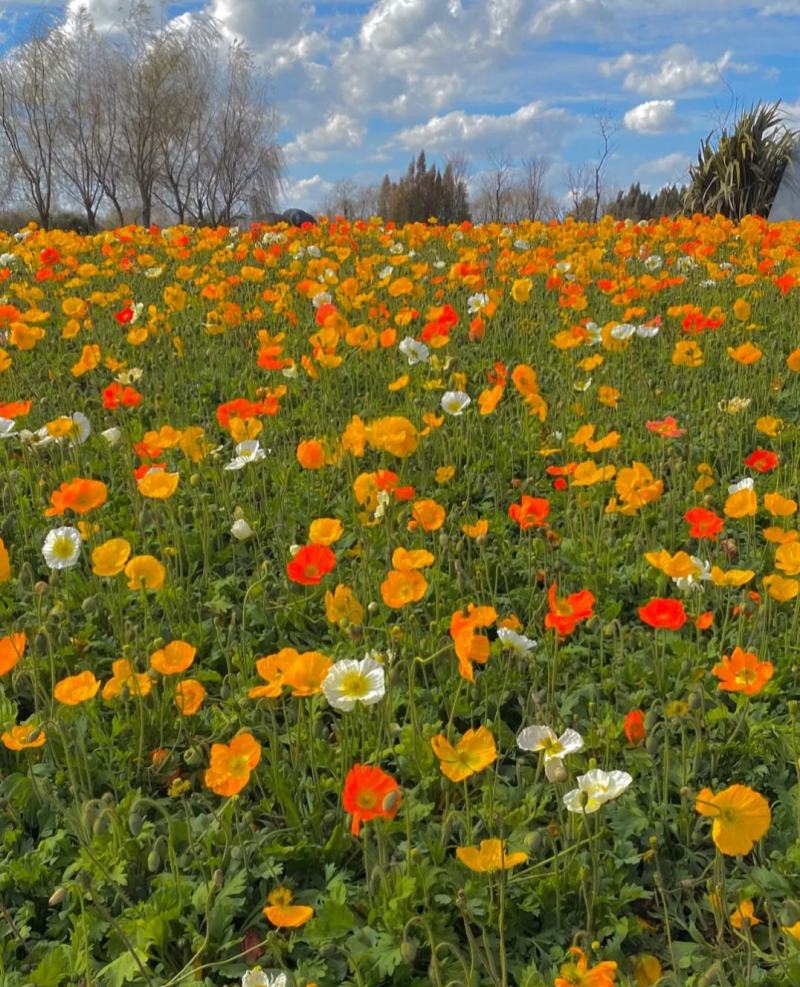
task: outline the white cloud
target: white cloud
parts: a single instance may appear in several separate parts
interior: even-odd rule
[[[311,211],[330,191],[333,185],[324,179],[317,173],[310,177],[284,183],[284,187],[279,199],[279,208],[304,208]]]
[[[688,156],[681,152],[675,152],[646,162],[637,167],[634,173],[638,176],[647,177],[665,182],[683,181],[687,176],[690,160]]]
[[[440,116],[434,116],[425,123],[404,129],[397,133],[389,144],[413,150],[424,147],[433,151],[474,148],[499,148],[512,141],[515,151],[525,150],[538,138],[545,144],[545,137],[556,143],[569,120],[567,112],[559,108],[549,108],[541,101],[534,101],[521,107],[512,113],[495,115],[486,113],[472,114],[459,110]]]
[[[379,0],[366,16],[361,26],[360,39],[362,47],[368,49],[394,50],[400,47],[413,45],[421,35],[439,20],[445,7],[451,19],[463,13],[459,0],[448,0],[445,6],[443,0]]]
[[[657,54],[636,55],[628,52],[611,61],[601,63],[601,72],[608,77],[624,73],[623,84],[625,88],[645,95],[665,96],[678,94],[690,89],[707,88],[718,84],[724,71],[737,72],[747,72],[752,70],[749,66],[737,64],[732,61],[733,52],[727,50],[716,61],[701,61],[686,44],[676,44]]]
[[[356,149],[362,145],[367,128],[350,115],[343,113],[334,113],[324,124],[305,132],[298,134],[295,139],[285,146],[284,151],[288,162],[324,162],[332,152]]]
[[[657,134],[673,128],[676,122],[674,100],[655,100],[641,103],[624,114],[624,123],[627,129],[644,134]]]
[[[603,0],[554,0],[544,5],[534,16],[530,24],[530,32],[535,35],[545,35],[551,33],[564,22],[571,23],[578,21],[584,27],[593,22],[601,23],[610,17],[610,12]]]

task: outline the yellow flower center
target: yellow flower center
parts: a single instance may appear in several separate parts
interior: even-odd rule
[[[344,675],[342,679],[341,686],[342,692],[351,698],[363,698],[369,691],[369,683],[365,675],[359,671],[351,671]]]
[[[61,560],[65,560],[70,558],[73,552],[73,544],[70,538],[66,536],[61,536],[53,542],[52,548],[52,552],[55,557]]]

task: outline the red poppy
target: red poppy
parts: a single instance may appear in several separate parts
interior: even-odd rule
[[[287,573],[290,580],[301,585],[319,585],[324,575],[335,569],[336,559],[335,553],[327,546],[311,544],[300,548],[287,566]]]
[[[400,803],[400,791],[398,783],[390,776],[377,767],[357,764],[351,768],[346,777],[343,792],[343,805],[345,812],[352,814],[351,832],[357,837],[362,823],[375,818],[393,819],[397,813]]]
[[[548,500],[544,498],[536,498],[524,495],[519,502],[508,506],[508,517],[519,524],[521,530],[525,531],[532,527],[546,527],[546,519],[549,513],[550,507]]]
[[[769,450],[757,449],[744,460],[745,465],[760,473],[766,473],[776,468],[779,463],[779,458],[777,454]]]
[[[142,395],[134,388],[130,386],[123,386],[116,381],[103,390],[103,407],[108,410],[114,410],[121,405],[124,407],[136,407],[142,402]]]
[[[127,306],[114,314],[115,320],[121,325],[126,325],[132,322],[135,313],[133,308]]]
[[[716,540],[718,534],[724,526],[724,520],[712,511],[699,507],[695,507],[686,512],[683,517],[690,525],[689,535],[695,538]]]
[[[555,584],[549,588],[548,595],[550,611],[545,617],[545,628],[554,629],[562,636],[572,633],[578,622],[585,620],[592,616],[595,597],[589,590],[582,590],[565,598],[556,597],[557,590]]]
[[[636,746],[640,744],[645,740],[646,732],[644,722],[644,715],[642,711],[637,709],[630,712],[626,715],[624,722],[624,731],[627,739],[630,744]]]
[[[686,429],[678,428],[676,418],[669,416],[662,420],[652,420],[645,423],[648,430],[664,438],[674,438],[682,436],[686,433]]]
[[[680,600],[665,598],[654,598],[637,610],[642,621],[657,629],[679,630],[688,619],[683,604]]]

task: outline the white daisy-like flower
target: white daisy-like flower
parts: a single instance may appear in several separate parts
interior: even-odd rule
[[[64,526],[49,531],[45,539],[42,550],[45,561],[50,569],[60,570],[72,567],[77,564],[80,555],[82,543],[81,535],[77,528]]]
[[[370,657],[359,660],[345,659],[332,665],[322,683],[322,689],[331,706],[340,711],[347,712],[354,710],[357,701],[369,706],[377,703],[385,696],[385,677],[383,667]]]
[[[246,465],[264,460],[267,457],[265,451],[261,448],[259,440],[255,439],[250,439],[236,444],[236,457],[224,466],[224,470],[240,470]]]
[[[453,416],[460,416],[471,403],[471,398],[465,392],[459,391],[448,391],[442,396],[440,404],[443,411]]]
[[[600,769],[592,769],[584,775],[577,777],[578,787],[563,796],[563,803],[569,811],[579,813],[592,813],[596,811],[609,801],[615,799],[625,791],[632,781],[631,775],[626,772],[617,770],[606,772]]]
[[[253,536],[254,532],[252,528],[244,518],[238,518],[232,525],[230,530],[233,537],[240,541],[246,540]]]
[[[522,655],[527,654],[537,647],[537,642],[509,628],[502,627],[497,630],[497,637],[502,642],[503,647]]]
[[[728,486],[728,493],[733,494],[742,490],[753,490],[754,486],[754,479],[751,477],[746,477]]]
[[[0,417],[0,439],[9,438],[15,435],[15,420],[10,418]]]
[[[489,301],[489,296],[484,293],[476,293],[468,297],[467,302],[467,309],[470,314],[477,314]]]
[[[312,304],[314,308],[318,308],[323,305],[331,303],[332,299],[332,295],[328,292],[322,291],[315,294],[312,299]]]
[[[429,348],[422,342],[417,340],[412,337],[407,337],[402,340],[398,346],[399,351],[407,358],[409,366],[428,361],[429,357]]]

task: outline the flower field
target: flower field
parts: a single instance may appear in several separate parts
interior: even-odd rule
[[[303,228],[118,230],[91,237],[32,229],[0,240],[0,980],[3,987],[210,987],[241,982],[246,987],[503,987],[800,985],[800,532],[797,528],[800,394],[800,225],[692,217],[649,224],[454,226],[330,222]]]

